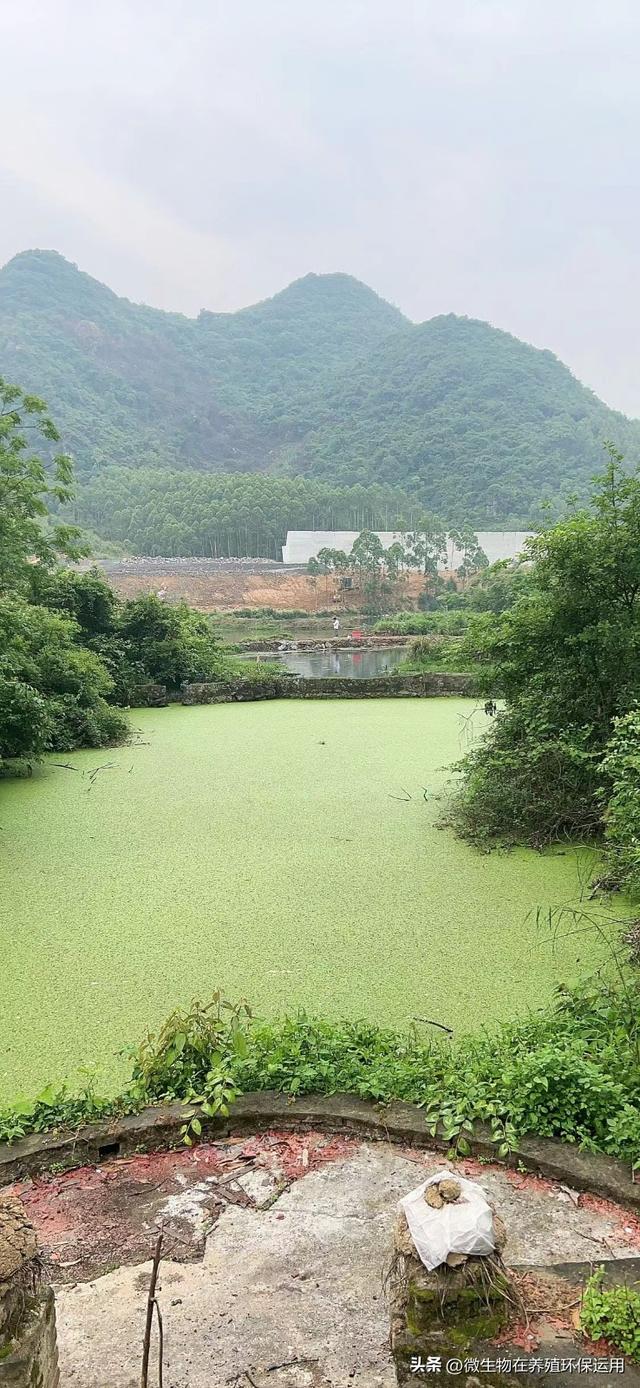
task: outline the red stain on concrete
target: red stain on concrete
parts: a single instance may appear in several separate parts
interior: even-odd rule
[[[359,1148],[360,1143],[354,1139],[330,1138],[319,1132],[284,1134],[274,1130],[250,1139],[243,1147],[243,1155],[256,1158],[259,1164],[272,1170],[281,1172],[284,1180],[292,1181],[330,1162],[346,1158]]]
[[[16,1183],[11,1189],[21,1199],[34,1226],[50,1275],[57,1281],[87,1280],[114,1266],[139,1262],[150,1257],[159,1227],[164,1233],[164,1257],[182,1261],[200,1257],[207,1234],[227,1204],[254,1205],[254,1199],[237,1184],[238,1178],[258,1167],[272,1175],[276,1192],[326,1163],[344,1158],[359,1146],[356,1141],[329,1137],[319,1132],[292,1134],[272,1130],[251,1138],[231,1138],[221,1143],[203,1143],[195,1147],[107,1160],[101,1165]]]

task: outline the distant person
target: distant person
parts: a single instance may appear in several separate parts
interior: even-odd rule
[[[485,714],[491,717],[497,713],[497,705],[493,699],[485,701],[484,710]]]
[[[333,629],[336,636],[339,634],[340,628],[340,624],[339,619],[336,615],[333,620]]]

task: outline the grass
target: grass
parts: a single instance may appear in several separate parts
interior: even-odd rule
[[[363,1017],[400,1027],[419,1014],[461,1031],[545,1005],[556,983],[583,974],[597,958],[597,945],[573,937],[553,948],[535,925],[535,909],[577,898],[588,864],[571,850],[540,855],[525,851],[483,856],[437,827],[446,766],[468,746],[471,700],[434,700],[292,701],[135,711],[139,745],[53,758],[29,780],[0,784],[0,899],[9,905],[0,926],[2,960],[0,1097],[10,1098],[74,1076],[78,1065],[100,1062],[107,1082],[115,1085],[126,1069],[110,1057],[191,995],[209,996],[216,986],[272,1015],[303,1006],[329,1017]],[[484,725],[484,715],[474,714],[476,734]]]
[[[308,613],[298,617],[273,612],[269,615],[259,615],[241,617],[233,613],[214,612],[209,614],[213,628],[224,643],[234,645],[247,641],[266,640],[315,640],[320,641],[333,638],[333,613],[329,612],[322,614]],[[338,612],[343,636],[352,629],[369,629],[370,623],[362,615]]]

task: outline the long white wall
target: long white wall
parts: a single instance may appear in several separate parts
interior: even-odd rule
[[[338,549],[349,553],[360,532],[354,531],[288,531],[286,541],[282,551],[282,559],[284,564],[306,564],[310,558],[316,557],[322,548]],[[522,551],[524,541],[531,532],[515,531],[478,532],[478,540],[490,563],[515,557]],[[385,549],[396,541],[403,543],[403,535],[398,532],[377,531]],[[454,547],[449,546],[446,563],[442,565],[442,569],[455,567],[462,559],[462,555]]]

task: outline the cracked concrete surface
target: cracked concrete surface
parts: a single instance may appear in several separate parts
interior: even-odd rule
[[[251,1205],[227,1204],[204,1239],[202,1262],[162,1262],[159,1294],[165,1329],[164,1388],[329,1388],[394,1388],[395,1378],[387,1342],[389,1323],[382,1281],[398,1199],[432,1171],[446,1164],[438,1154],[345,1140],[343,1153],[306,1174],[302,1171],[270,1207],[260,1208],[279,1188],[278,1158],[270,1159],[271,1169],[240,1172],[236,1180]],[[509,1235],[507,1261],[534,1264],[626,1257],[640,1251],[640,1224],[621,1208],[529,1176],[464,1161],[459,1167],[483,1185],[505,1219]],[[56,1289],[62,1388],[138,1388],[149,1262],[117,1269],[95,1279]],[[186,1189],[181,1214],[191,1212],[196,1237],[201,1238],[201,1215],[196,1186],[209,1190],[194,1166],[190,1189]],[[162,1215],[149,1230],[149,1244]]]

